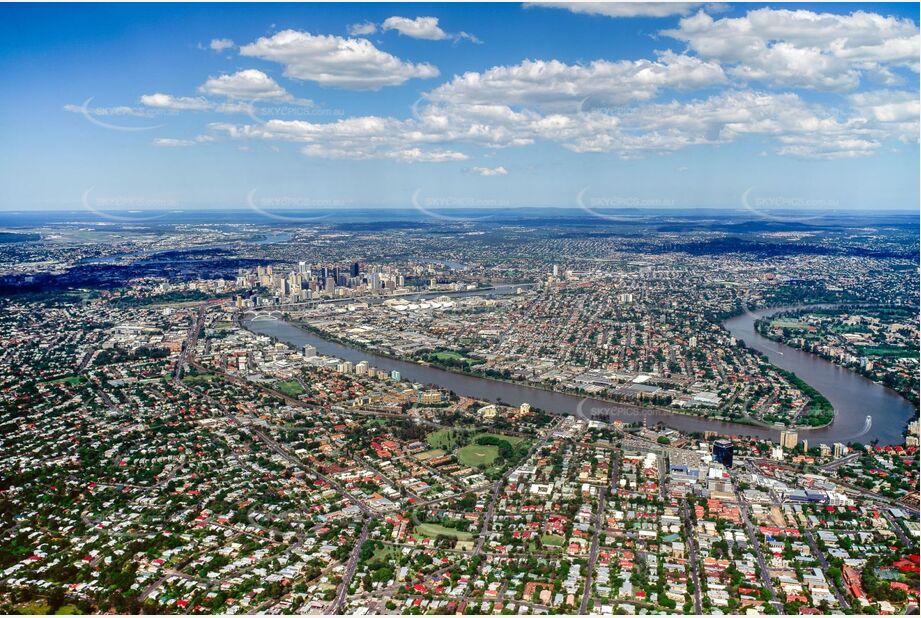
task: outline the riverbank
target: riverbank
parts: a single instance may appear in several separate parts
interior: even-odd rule
[[[834,441],[845,442],[859,438],[865,441],[876,439],[885,444],[903,444],[904,431],[909,421],[917,416],[917,409],[896,391],[818,356],[773,340],[757,332],[757,322],[778,314],[795,311],[838,307],[840,303],[815,303],[817,304],[766,307],[753,311],[746,311],[722,321],[722,326],[747,347],[765,356],[772,365],[791,375],[823,397],[833,409],[833,415],[829,422],[820,426],[797,426],[796,431],[808,431],[811,437],[822,439],[830,435],[844,434],[848,439]],[[849,306],[854,303],[842,303]]]
[[[328,339],[297,325],[280,320],[262,320],[246,324],[250,331],[273,337],[299,348],[307,344],[316,346],[318,353],[357,362],[364,360],[378,368],[400,372],[404,378],[424,384],[433,384],[458,394],[478,399],[514,405],[525,402],[551,413],[565,414],[608,421],[661,423],[686,433],[711,431],[727,436],[752,436],[774,441],[785,427],[761,426],[684,413],[677,410],[642,407],[572,394],[441,369],[358,349],[351,342],[347,345]],[[764,314],[785,309],[781,307],[743,313],[722,323],[732,335],[766,356],[774,365],[795,373],[826,396],[839,413],[828,426],[808,429],[810,441],[827,443],[877,440],[883,444],[902,444],[904,440],[902,430],[916,412],[901,397],[866,379],[794,349],[787,350],[753,332],[753,322]],[[796,431],[808,431],[805,426]]]
[[[896,307],[891,305],[846,303],[838,305],[819,305],[807,306],[794,310],[782,310],[766,316],[756,321],[755,326],[758,333],[769,340],[806,352],[868,379],[895,392],[919,410],[918,392],[912,390],[917,382],[896,380],[894,384],[886,382],[884,374],[875,373],[863,366],[852,363],[842,362],[840,355],[832,355],[821,349],[811,349],[805,345],[805,339],[790,341],[785,340],[786,333],[772,332],[770,326],[773,321],[783,318],[797,318],[809,314],[823,314],[831,316],[845,312],[864,311],[871,315],[876,311],[892,313],[901,312],[905,317],[917,315],[918,309],[914,307]],[[919,350],[903,348],[895,355],[900,358],[917,358]],[[863,354],[869,358],[873,355],[864,350],[848,350],[855,357]],[[818,340],[827,335],[820,332],[814,335]]]
[[[358,350],[395,361],[415,364],[421,367],[428,367],[466,377],[538,390],[546,392],[602,402],[639,412],[650,412],[673,415],[680,415],[734,424],[780,430],[774,426],[751,418],[739,419],[703,414],[696,414],[691,411],[659,406],[644,406],[597,396],[588,396],[584,393],[576,390],[556,388],[545,384],[508,379],[467,371],[457,368],[429,362],[423,363],[416,360],[395,355],[385,350],[370,347],[326,332],[301,321],[292,321],[291,324],[313,334],[322,339]],[[494,403],[504,403],[508,406],[508,402],[498,401]]]

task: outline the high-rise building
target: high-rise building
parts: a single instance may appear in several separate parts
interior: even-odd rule
[[[712,458],[714,462],[722,464],[727,468],[732,468],[734,447],[731,441],[723,439],[715,440],[712,447]]]
[[[357,261],[351,265],[350,273],[351,277],[358,277],[360,273],[360,265]]]
[[[780,446],[786,449],[791,449],[795,448],[798,442],[798,433],[795,431],[781,431],[780,436],[779,442]]]
[[[833,448],[833,454],[835,458],[839,458],[844,456],[848,453],[848,448],[845,444],[841,443],[834,443]]]
[[[400,381],[401,379],[401,374],[398,370],[393,370],[390,375],[392,380],[396,381]]]
[[[306,343],[303,347],[303,356],[306,358],[311,358],[317,356],[317,351],[315,346]]]

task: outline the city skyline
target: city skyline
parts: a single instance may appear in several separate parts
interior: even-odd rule
[[[618,208],[808,208],[838,210],[917,209],[918,199],[918,6],[910,4],[627,4],[560,6],[552,3],[469,6],[426,4],[147,6],[142,14],[116,4],[81,7],[6,6],[0,64],[18,93],[0,102],[5,132],[0,211],[92,209],[121,210],[222,208],[309,209],[495,207]]]

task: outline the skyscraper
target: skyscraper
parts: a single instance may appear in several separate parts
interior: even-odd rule
[[[713,461],[721,464],[728,468],[732,468],[733,456],[733,445],[731,441],[723,439],[719,439],[713,443],[712,452],[712,457]]]
[[[781,431],[780,436],[779,442],[780,446],[786,449],[791,449],[795,448],[798,442],[798,433],[795,431]]]
[[[360,273],[360,266],[358,262],[356,262],[351,265],[350,273],[351,277],[358,277]]]

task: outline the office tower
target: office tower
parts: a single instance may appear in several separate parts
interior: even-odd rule
[[[331,276],[326,278],[325,283],[325,288],[324,288],[327,293],[334,293],[336,286],[335,279]]]
[[[780,446],[786,449],[791,449],[795,448],[798,442],[798,435],[796,431],[781,431],[780,436],[779,442]]]
[[[733,445],[731,441],[723,439],[719,439],[714,442],[712,448],[712,457],[713,461],[721,464],[728,468],[732,468],[733,456]]]
[[[392,380],[396,381],[400,381],[401,379],[401,374],[398,370],[393,370],[390,375]]]
[[[356,262],[351,265],[350,273],[351,277],[358,277],[360,273],[360,266],[358,262]]]
[[[552,273],[554,277],[559,277],[559,267],[558,263],[553,265]]]
[[[303,356],[306,358],[311,358],[317,356],[317,351],[315,346],[306,343],[303,347]]]

